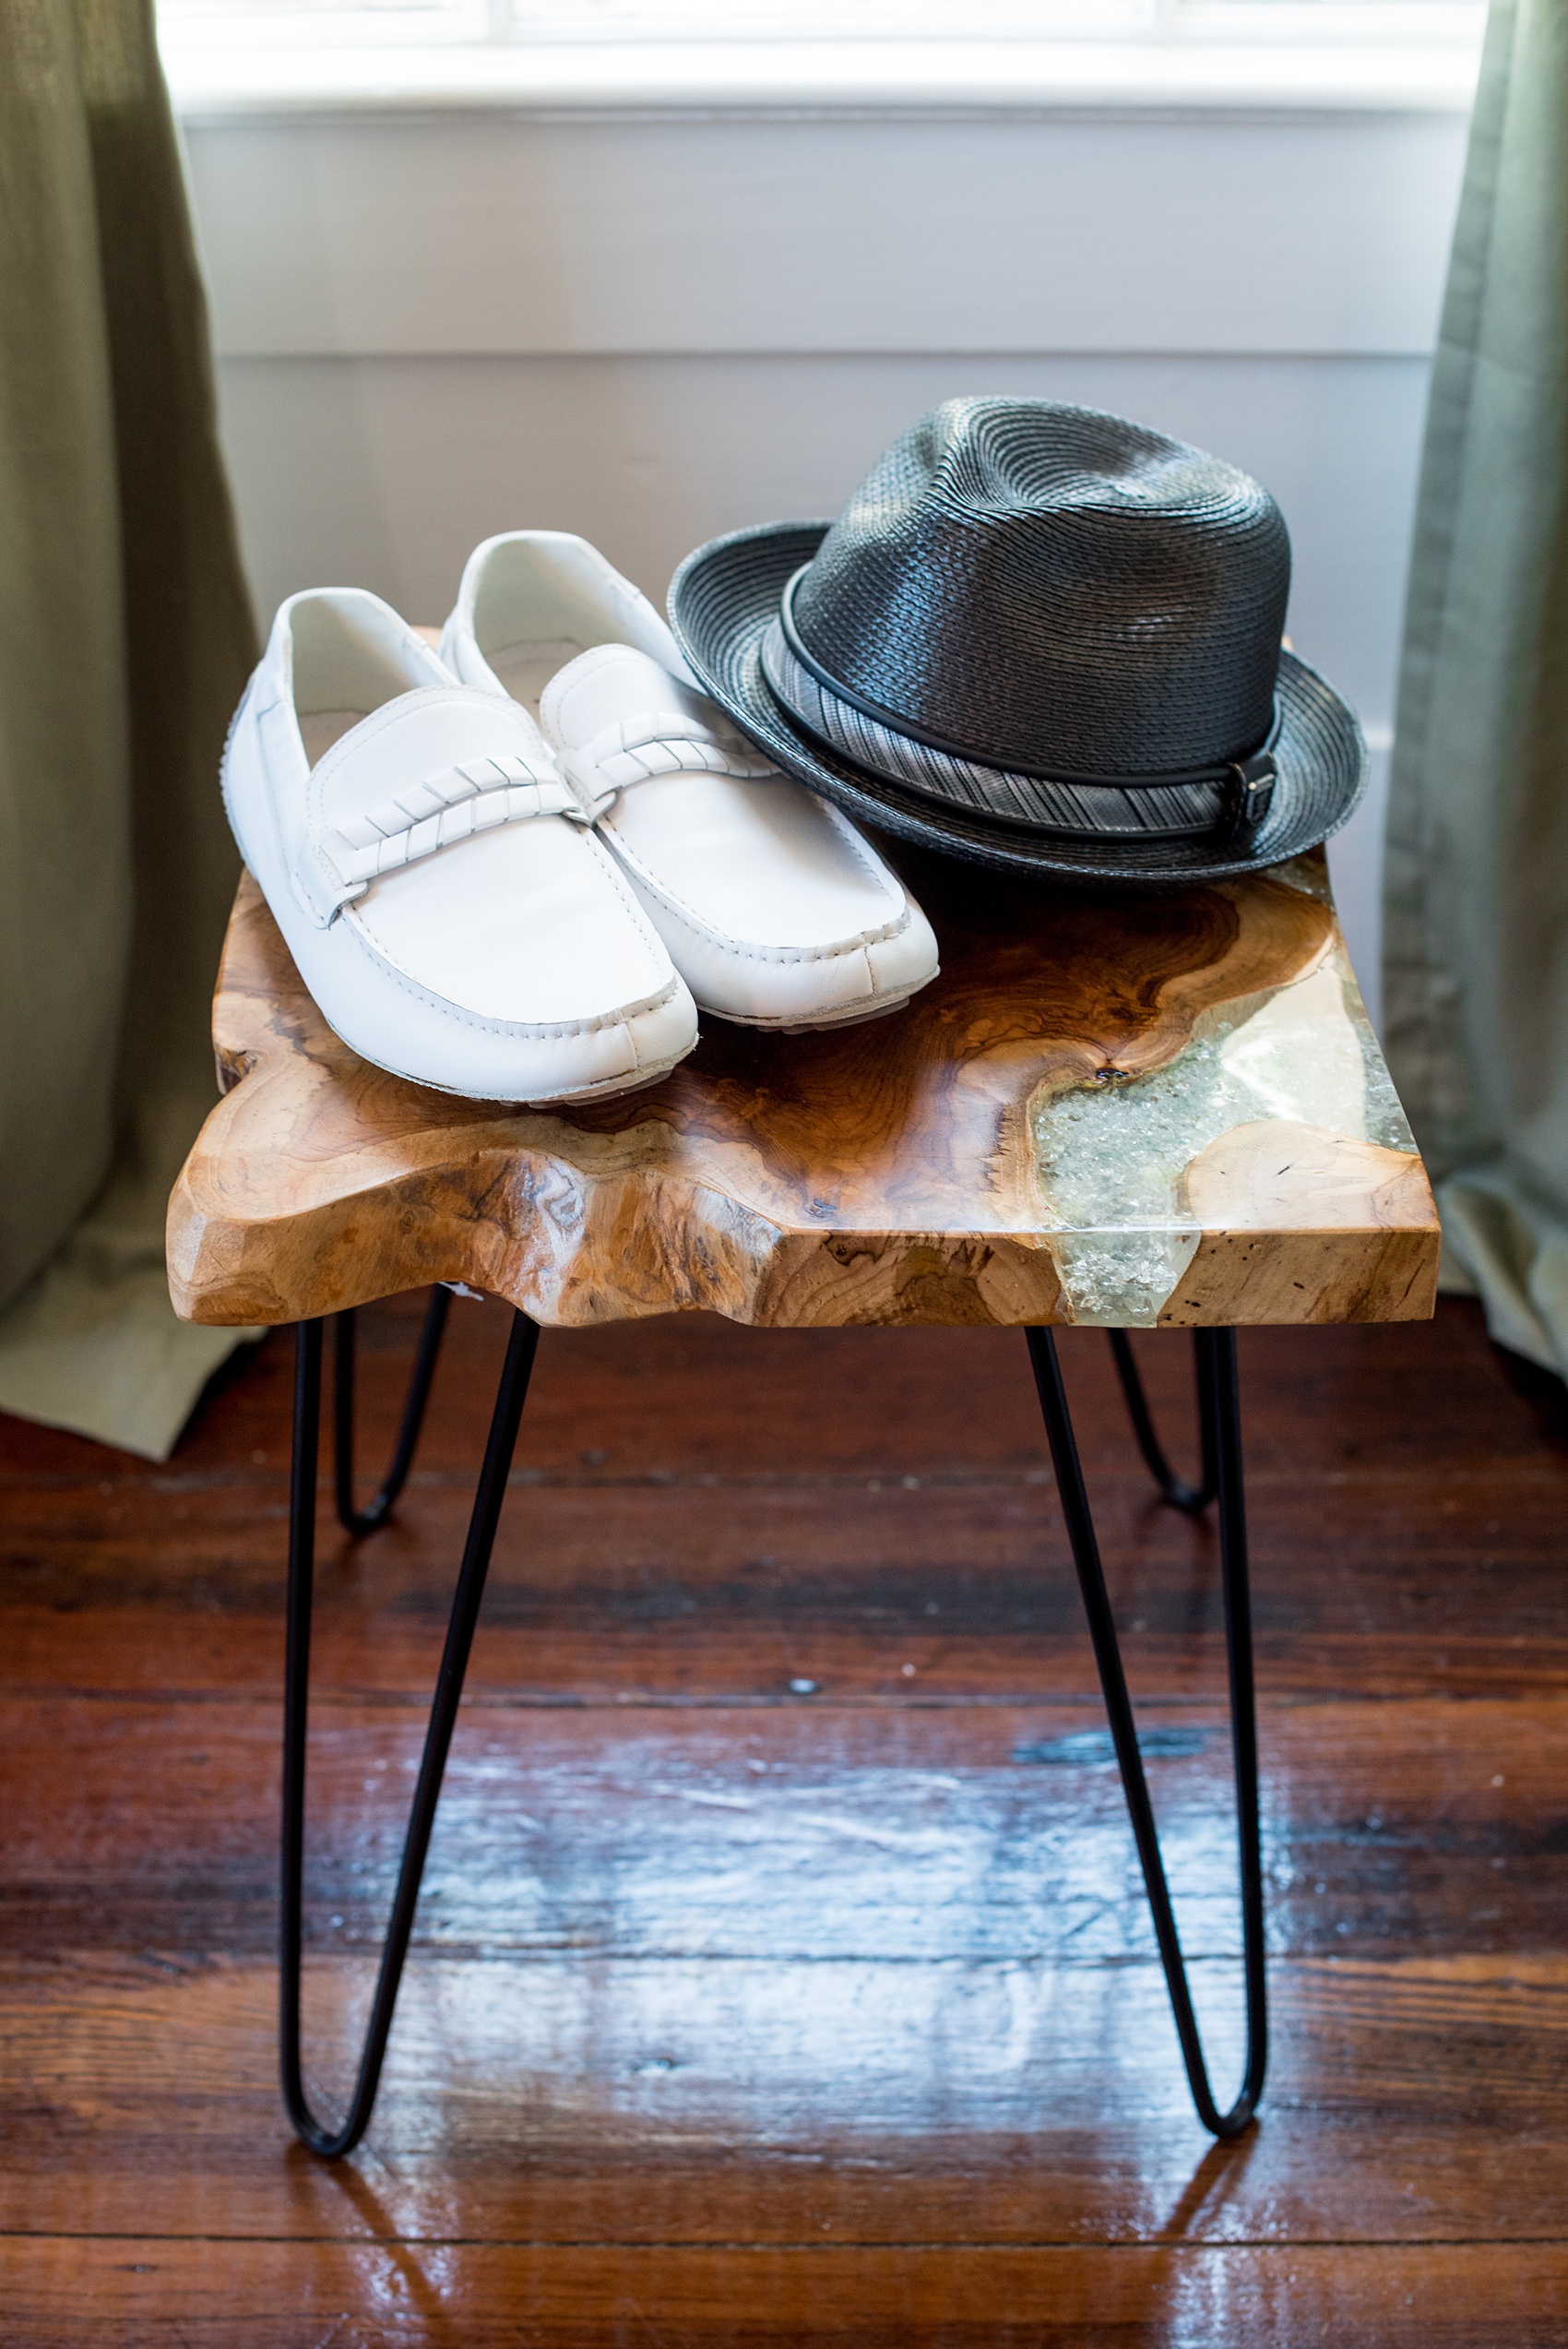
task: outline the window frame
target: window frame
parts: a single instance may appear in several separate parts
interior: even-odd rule
[[[577,21],[567,0],[383,0],[381,6],[289,6],[264,0],[160,0],[159,37],[177,108],[196,114],[505,105],[529,112],[621,111],[976,113],[1158,105],[1313,109],[1395,105],[1461,110],[1471,102],[1486,0],[1062,0],[1054,19],[1022,32],[996,16],[936,31],[944,0],[911,0],[912,19],[879,30],[855,15],[855,0],[799,0],[789,15],[800,29],[780,36],[781,9],[737,27],[731,0],[609,0],[622,16]],[[801,5],[822,6],[824,21],[800,27]]]

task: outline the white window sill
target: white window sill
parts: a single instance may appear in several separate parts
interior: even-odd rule
[[[927,119],[1046,115],[1060,112],[1277,113],[1467,113],[1473,99],[1478,60],[1473,45],[1257,42],[697,42],[330,46],[299,42],[243,46],[209,25],[165,25],[161,49],[175,108],[187,122],[284,115],[440,113],[482,108],[527,117],[886,114]]]

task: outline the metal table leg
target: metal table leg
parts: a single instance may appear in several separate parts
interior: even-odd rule
[[[302,1323],[297,1333],[284,1726],[281,1915],[281,2068],[284,2100],[296,2132],[313,2151],[329,2159],[347,2153],[362,2137],[374,2102],[445,1764],[538,1339],[537,1326],[516,1311],[459,1570],[372,2011],[350,2108],[338,2129],[317,2120],[304,2095],[301,2063],[302,1900],[307,1718],[322,1364],[322,1323]],[[440,1317],[432,1306],[385,1505],[371,1524],[382,1522],[410,1458],[440,1336]],[[338,1485],[340,1509],[348,1462],[339,1449]],[[339,1353],[339,1438],[345,1389]],[[355,1532],[372,1529],[353,1522],[351,1508],[345,1520]],[[351,1409],[351,1350],[348,1395]]]
[[[1203,1352],[1206,1331],[1194,1330],[1200,1432],[1201,1482],[1195,1486],[1174,1473],[1155,1430],[1127,1330],[1117,1329],[1107,1331],[1135,1437],[1142,1455],[1165,1501],[1187,1514],[1198,1514],[1213,1501],[1218,1489],[1218,1469],[1211,1382],[1205,1376]]]
[[[353,1497],[354,1387],[356,1318],[353,1308],[334,1315],[334,1471],[336,1508],[341,1523],[350,1535],[362,1539],[386,1522],[406,1482],[421,1431],[451,1301],[451,1291],[439,1283],[432,1289],[392,1461],[386,1478],[363,1509],[356,1509]]]
[[[1139,1448],[1168,1501],[1193,1512],[1218,1496],[1241,1862],[1247,2045],[1241,2093],[1225,2114],[1215,2105],[1190,1996],[1111,1613],[1053,1339],[1048,1329],[1026,1332],[1187,2076],[1200,2119],[1218,2138],[1235,2138],[1248,2126],[1262,2089],[1267,2056],[1260,1824],[1234,1332],[1195,1331],[1204,1481],[1194,1488],[1174,1474],[1158,1441],[1125,1333],[1111,1334]],[[300,2048],[303,1806],[322,1365],[322,1322],[301,1324],[297,1340],[284,1737],[281,2032],[284,2100],[298,2135],[315,2152],[337,2159],[361,2140],[374,2103],[458,1702],[538,1340],[537,1328],[519,1311],[514,1320],[454,1599],[370,2021],[348,2115],[336,2131],[315,2119],[303,2093]],[[335,1497],[344,1527],[361,1537],[386,1522],[411,1464],[444,1330],[448,1293],[436,1290],[426,1318],[392,1464],[383,1485],[362,1511],[352,1503],[353,1319],[337,1317],[335,1361]]]
[[[1263,2087],[1267,2052],[1265,1961],[1255,1721],[1235,1337],[1231,1329],[1196,1331],[1200,1402],[1218,1501],[1233,1757],[1237,1796],[1247,2049],[1241,2091],[1229,2109],[1221,2113],[1213,2095],[1190,1994],[1107,1588],[1052,1334],[1048,1328],[1026,1331],[1049,1439],[1057,1485],[1081,1586],[1109,1720],[1189,2084],[1201,2122],[1219,2139],[1237,2138],[1249,2125]]]

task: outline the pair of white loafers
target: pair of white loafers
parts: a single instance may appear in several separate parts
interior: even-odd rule
[[[492,538],[470,557],[438,655],[381,600],[361,590],[308,590],[284,602],[232,725],[222,770],[232,828],[320,1010],[363,1058],[428,1086],[477,1098],[540,1103],[598,1098],[657,1080],[695,1047],[699,1009],[765,1030],[835,1026],[894,1010],[937,973],[937,945],[923,912],[847,817],[774,769],[695,689],[669,629],[646,600],[581,538],[540,531]]]

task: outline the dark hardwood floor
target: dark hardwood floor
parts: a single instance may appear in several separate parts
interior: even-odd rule
[[[1113,1769],[1057,1744],[1102,1720],[1020,1336],[986,1330],[763,1333],[688,1318],[543,1338],[379,2107],[361,2153],[328,2169],[291,2143],[275,2088],[275,1862],[291,1347],[278,1337],[236,1360],[166,1468],[1,1420],[0,2336],[8,2348],[356,2349],[396,2343],[649,2349],[829,2342],[868,2349],[1190,2349],[1210,2343],[1528,2349],[1568,2342],[1568,1452],[1560,1391],[1491,1350],[1473,1306],[1444,1302],[1433,1327],[1248,1332],[1241,1342],[1257,1613],[1275,2055],[1261,2125],[1234,2148],[1214,2149],[1191,2115]],[[368,1986],[506,1317],[458,1302],[424,1446],[396,1521],[357,1548],[323,1525],[313,1749],[307,2026],[313,2093],[335,2107]],[[1103,1339],[1074,1332],[1063,1350],[1143,1720],[1195,1732],[1150,1771],[1221,2090],[1239,2060],[1237,1937],[1215,1534],[1156,1505],[1130,1440]],[[421,1299],[362,1317],[362,1459],[387,1449]],[[1190,1447],[1189,1347],[1173,1335],[1138,1342],[1172,1443]]]

